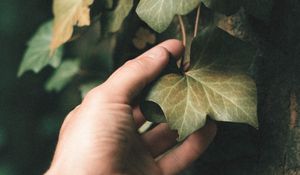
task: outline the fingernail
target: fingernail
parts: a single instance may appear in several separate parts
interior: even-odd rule
[[[165,50],[165,49],[159,46],[157,46],[153,48],[144,53],[143,55],[151,58],[155,58],[160,57],[164,54]]]

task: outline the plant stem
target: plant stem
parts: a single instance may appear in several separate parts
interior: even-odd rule
[[[195,38],[197,35],[199,23],[200,13],[200,4],[197,9],[197,12],[195,20],[194,33],[193,37]]]
[[[180,27],[182,34],[183,45],[186,46],[186,32],[185,25],[184,25],[182,17],[179,15],[177,15],[178,17],[179,22],[180,26]]]
[[[185,27],[182,17],[183,16],[177,15],[179,22],[182,35],[182,37],[183,45],[186,46],[186,36],[187,38],[186,34],[186,30]],[[180,60],[180,65],[178,65],[180,70],[181,70],[183,74],[184,72],[183,70],[185,58],[185,52],[182,56],[182,58]]]

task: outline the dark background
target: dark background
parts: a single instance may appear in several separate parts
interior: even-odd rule
[[[7,1],[0,1],[0,57],[1,61],[0,66],[1,73],[0,74],[0,175],[31,174],[41,174],[46,170],[50,163],[54,149],[59,126],[67,111],[58,112],[57,108],[58,94],[52,93],[46,93],[43,89],[43,83],[51,70],[49,68],[45,70],[40,74],[27,73],[19,79],[16,75],[18,68],[26,47],[26,43],[37,29],[40,24],[52,18],[51,6],[53,1],[47,0],[28,0],[24,1],[16,0],[9,0]]]

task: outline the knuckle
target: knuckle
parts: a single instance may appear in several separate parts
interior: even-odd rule
[[[99,102],[100,101],[105,101],[109,99],[109,95],[106,91],[106,87],[105,89],[104,84],[101,85],[96,87],[89,91],[86,95],[83,100],[83,103],[90,103],[94,104]]]
[[[151,65],[147,58],[143,57],[142,58],[138,58],[133,60],[130,60],[125,63],[125,65],[129,70],[129,71],[133,72],[133,74],[140,76],[142,75],[144,78],[141,80],[140,80],[143,85],[146,85],[149,80],[149,72],[150,72],[149,68]]]
[[[146,73],[149,65],[147,67],[147,64],[145,60],[139,58],[139,59],[130,60],[125,63],[126,67],[127,67],[133,71],[139,73]]]

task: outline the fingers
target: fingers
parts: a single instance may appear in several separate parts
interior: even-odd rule
[[[181,41],[175,39],[172,39],[165,41],[157,45],[165,48],[166,48],[171,55],[175,58],[179,58],[182,54],[184,47]]]
[[[157,77],[162,70],[167,64],[169,60],[169,54],[176,56],[180,55],[183,49],[183,46],[181,42],[177,40],[168,40],[154,47],[137,58],[127,62],[115,72],[111,75],[109,79],[105,82],[110,88],[111,92],[117,96],[122,96],[129,101],[139,93],[145,86],[147,84]]]
[[[145,122],[146,120],[143,115],[141,111],[139,106],[134,106],[133,109],[133,117],[136,124],[137,129],[138,128],[142,126]]]
[[[158,165],[164,175],[171,175],[176,174],[180,172],[186,168],[203,153],[213,139],[216,133],[216,126],[213,122],[209,121],[208,122],[205,127],[196,132],[188,137],[182,144],[173,150],[168,153],[164,156],[158,161]]]
[[[142,135],[142,139],[145,145],[148,149],[153,157],[156,157],[172,147],[177,143],[176,139],[178,136],[176,131],[172,131],[168,126],[167,124],[163,123],[161,124],[160,124],[148,132]]]

